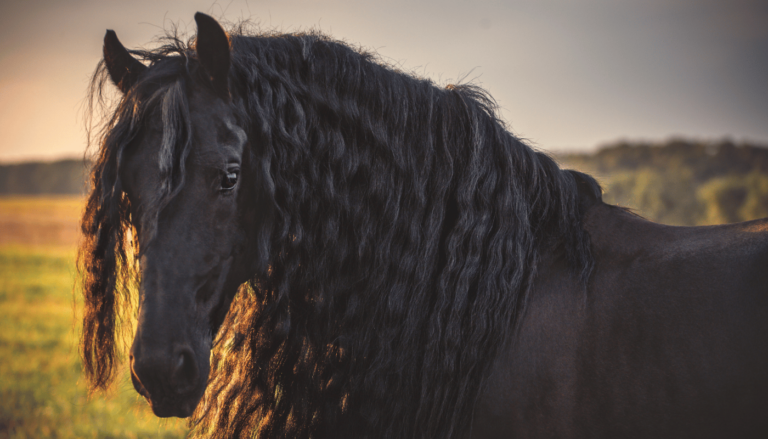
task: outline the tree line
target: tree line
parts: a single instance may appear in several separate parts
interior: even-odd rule
[[[717,224],[749,220],[768,216],[768,146],[748,143],[735,143],[729,140],[711,142],[680,139],[673,139],[659,143],[622,141],[606,145],[593,153],[563,154],[556,156],[562,166],[582,171],[595,176],[604,188],[603,200],[607,202],[631,208],[637,213],[651,220],[667,224],[680,225]],[[34,162],[0,165],[0,195],[85,194],[87,186],[88,163],[80,158],[50,162]]]
[[[51,162],[30,162],[14,164],[0,164],[0,195],[46,195],[85,194],[89,164],[82,159],[68,159]]]
[[[710,142],[673,139],[660,143],[636,142],[619,142],[607,145],[592,154],[564,154],[557,157],[563,166],[589,173],[597,178],[604,190],[603,198],[606,202],[628,207],[637,213],[653,221],[675,225],[699,225],[728,223],[768,217],[768,148],[762,145],[746,143],[737,144],[729,140]]]

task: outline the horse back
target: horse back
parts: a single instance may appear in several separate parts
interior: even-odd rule
[[[768,220],[709,227],[672,227],[652,223],[615,207],[599,203],[589,210],[583,222],[589,233],[596,264],[591,280],[585,284],[557,251],[544,256],[529,299],[527,312],[514,339],[509,341],[496,359],[476,407],[470,436],[479,438],[506,437],[768,437],[768,318]]]

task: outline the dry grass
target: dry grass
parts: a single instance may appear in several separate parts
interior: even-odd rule
[[[41,197],[0,197],[0,245],[16,244],[30,246],[40,246],[71,247],[76,246],[79,238],[79,222],[84,206],[85,199],[80,196],[43,196]]]

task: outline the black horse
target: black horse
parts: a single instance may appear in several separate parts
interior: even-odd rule
[[[85,371],[93,388],[107,388],[116,372],[120,334],[132,309],[131,282],[138,281],[138,327],[129,353],[133,383],[158,416],[192,417],[193,430],[201,436],[285,438],[768,437],[768,221],[687,229],[657,225],[601,201],[600,186],[589,176],[559,168],[553,160],[513,138],[498,118],[492,100],[479,89],[465,85],[442,88],[378,62],[377,58],[316,33],[248,35],[237,28],[228,35],[213,18],[197,13],[198,35],[191,45],[169,36],[166,45],[151,51],[127,51],[110,30],[104,39],[104,59],[93,79],[92,98],[98,103],[108,77],[122,94],[104,125],[82,228],[86,239],[79,253],[85,300],[82,349]]]

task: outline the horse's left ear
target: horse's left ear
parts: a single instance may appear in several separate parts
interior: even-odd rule
[[[229,91],[228,76],[230,65],[230,49],[228,36],[219,23],[213,18],[203,13],[197,12],[194,17],[198,28],[197,38],[195,48],[200,62],[215,90],[225,96],[229,96]]]

